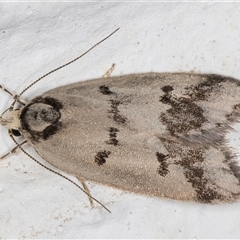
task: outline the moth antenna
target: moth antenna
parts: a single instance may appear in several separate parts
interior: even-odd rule
[[[89,197],[99,204],[100,205],[106,210],[110,213],[112,212],[99,201],[95,198],[93,197],[88,193],[81,187],[76,183],[67,177],[56,171],[46,166],[42,163],[33,157],[27,152],[22,148],[21,144],[18,143],[13,136],[10,130],[9,129],[9,134],[15,144],[16,144],[18,148],[22,150],[23,153],[25,154],[34,161],[41,166],[51,172],[63,178],[73,184],[77,187]]]
[[[10,91],[1,85],[0,84],[0,88],[4,91],[6,92],[14,98],[14,94]]]
[[[25,100],[21,99],[19,95],[14,94],[10,91],[1,85],[0,84],[0,89],[1,89],[6,92],[11,96],[12,96],[14,100],[12,104],[11,103],[10,107],[5,110],[1,115],[2,116],[8,111],[12,111],[16,102],[16,101],[25,106],[27,103]]]
[[[36,80],[27,87],[18,95],[19,97],[27,90],[42,79],[51,74],[67,66],[76,61],[85,55],[97,46],[106,40],[121,28],[118,28],[115,30],[110,34],[106,37],[101,40],[90,48],[85,52],[79,56],[72,60],[52,70],[47,73]]]

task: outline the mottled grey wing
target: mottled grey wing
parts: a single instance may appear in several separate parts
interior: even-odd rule
[[[239,119],[240,90],[239,83],[234,79],[217,75],[208,75],[177,73],[146,73],[99,79],[68,85],[54,89],[39,97],[57,99],[62,105],[60,121],[61,125],[51,136],[41,137],[35,140],[28,136],[26,138],[31,141],[39,155],[58,168],[74,175],[92,181],[137,193],[183,200],[192,200],[205,203],[231,201],[238,199],[240,191],[238,174],[234,155],[226,145],[225,136],[231,125]]]

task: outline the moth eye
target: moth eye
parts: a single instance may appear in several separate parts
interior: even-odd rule
[[[17,137],[21,136],[21,134],[18,130],[12,129],[11,131],[13,135]]]

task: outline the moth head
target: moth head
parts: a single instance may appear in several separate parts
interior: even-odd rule
[[[0,124],[5,127],[12,130],[12,129],[15,130],[19,130],[21,125],[19,117],[20,113],[20,110],[12,110],[14,111],[9,111],[6,117],[7,118],[0,117]]]

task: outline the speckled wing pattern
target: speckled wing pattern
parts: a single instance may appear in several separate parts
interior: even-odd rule
[[[146,73],[104,78],[77,83],[57,88],[47,92],[31,101],[22,112],[21,117],[23,135],[34,147],[40,156],[56,167],[73,175],[92,181],[132,192],[153,196],[170,198],[187,201],[195,201],[203,203],[232,202],[239,199],[240,191],[239,181],[240,175],[236,153],[228,146],[225,135],[232,130],[231,126],[239,120],[240,96],[240,86],[238,81],[232,78],[211,74],[169,73]],[[28,108],[37,103],[46,103],[52,106],[50,121],[46,116],[48,112],[43,114],[45,120],[51,122],[44,131],[30,126]]]

